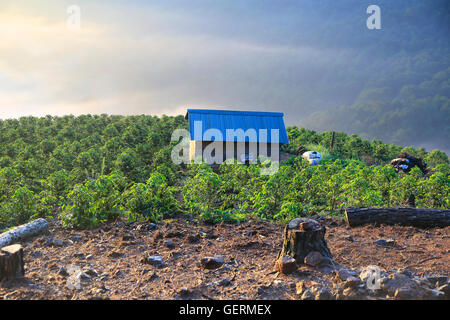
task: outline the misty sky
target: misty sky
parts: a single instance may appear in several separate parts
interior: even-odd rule
[[[346,16],[348,30],[367,33],[369,41],[377,34],[366,29],[366,7],[374,1],[355,1],[353,6],[342,8],[338,1],[315,0],[323,10],[311,10],[312,1],[272,0],[162,0],[158,1],[42,0],[0,0],[0,118],[71,114],[165,114],[169,115],[184,114],[186,107],[274,111],[284,112],[287,124],[296,124],[307,115],[317,110],[352,102],[359,91],[363,76],[349,73],[349,65],[358,70],[356,63],[363,65],[371,64],[360,53],[361,49],[347,43],[348,36],[341,41],[333,21],[338,23]],[[81,8],[81,30],[67,29],[67,7],[74,4]],[[346,88],[340,87],[340,77],[346,77]],[[320,23],[323,16],[327,17],[327,24]],[[349,81],[354,81],[354,88],[348,85]],[[389,28],[388,22],[381,32]],[[326,90],[322,82],[327,81]],[[373,70],[372,77],[379,71]]]
[[[309,107],[298,105],[310,93],[305,89],[310,82],[319,81],[318,75],[323,74],[330,66],[339,67],[351,54],[351,48],[322,48],[296,40],[310,31],[299,27],[297,12],[301,8],[292,1],[255,1],[202,0],[186,1],[59,1],[1,0],[0,5],[0,109],[0,119],[30,115],[36,116],[92,113],[127,114],[183,114],[186,106],[274,111],[284,111],[293,123],[302,117],[301,110]],[[81,29],[74,31],[67,28],[67,6],[77,4],[81,9]],[[366,28],[364,7],[362,5],[357,27]]]

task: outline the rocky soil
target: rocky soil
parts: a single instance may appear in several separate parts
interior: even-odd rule
[[[80,231],[65,229],[55,222],[51,222],[48,232],[22,242],[25,251],[25,278],[3,281],[0,285],[0,299],[278,299],[450,299],[448,285],[450,258],[450,228],[422,230],[412,227],[390,226],[368,226],[349,228],[341,220],[323,219],[319,221],[327,227],[326,240],[336,262],[346,268],[325,274],[307,266],[300,266],[295,272],[285,275],[274,271],[275,259],[281,246],[284,226],[275,223],[253,222],[239,225],[223,224],[212,226],[198,224],[184,217],[157,223],[131,223],[121,220],[108,223],[97,229]],[[379,269],[379,277],[370,282],[372,290],[367,287],[371,264]]]

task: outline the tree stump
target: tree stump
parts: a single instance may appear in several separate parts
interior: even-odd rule
[[[23,247],[19,244],[15,244],[5,247],[1,248],[0,253],[0,280],[7,280],[16,278],[24,276]]]
[[[295,218],[285,227],[282,248],[277,257],[276,269],[281,272],[282,272],[281,264],[284,256],[289,256],[295,259],[297,265],[302,265],[307,264],[311,266],[320,268],[325,267],[330,267],[334,265],[334,261],[331,254],[324,237],[326,231],[325,227],[314,220],[306,218]]]

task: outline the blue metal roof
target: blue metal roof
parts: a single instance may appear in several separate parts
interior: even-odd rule
[[[220,110],[193,109],[188,109],[186,116],[189,122],[189,129],[191,140],[197,140],[201,141],[205,140],[214,141],[261,142],[276,142],[274,137],[271,136],[271,129],[278,129],[279,138],[278,143],[289,143],[287,134],[283,118],[283,113],[273,112],[240,111]],[[227,129],[232,130],[242,129],[246,133],[256,132],[256,136],[248,135],[243,136],[239,135],[227,134]],[[205,132],[209,129],[216,129],[211,135],[211,139],[204,136]],[[195,130],[196,123],[201,125],[201,130],[198,128]],[[208,130],[207,135],[212,132]]]

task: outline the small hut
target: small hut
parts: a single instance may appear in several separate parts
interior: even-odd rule
[[[281,144],[289,142],[283,118],[283,113],[273,112],[239,111],[219,110],[197,109],[188,109],[186,116],[189,124],[190,142],[190,150],[189,159],[194,160],[200,157],[209,164],[219,164],[227,160],[232,160],[236,159],[242,163],[256,163],[258,157],[264,156],[276,161],[279,161],[279,155]]]

